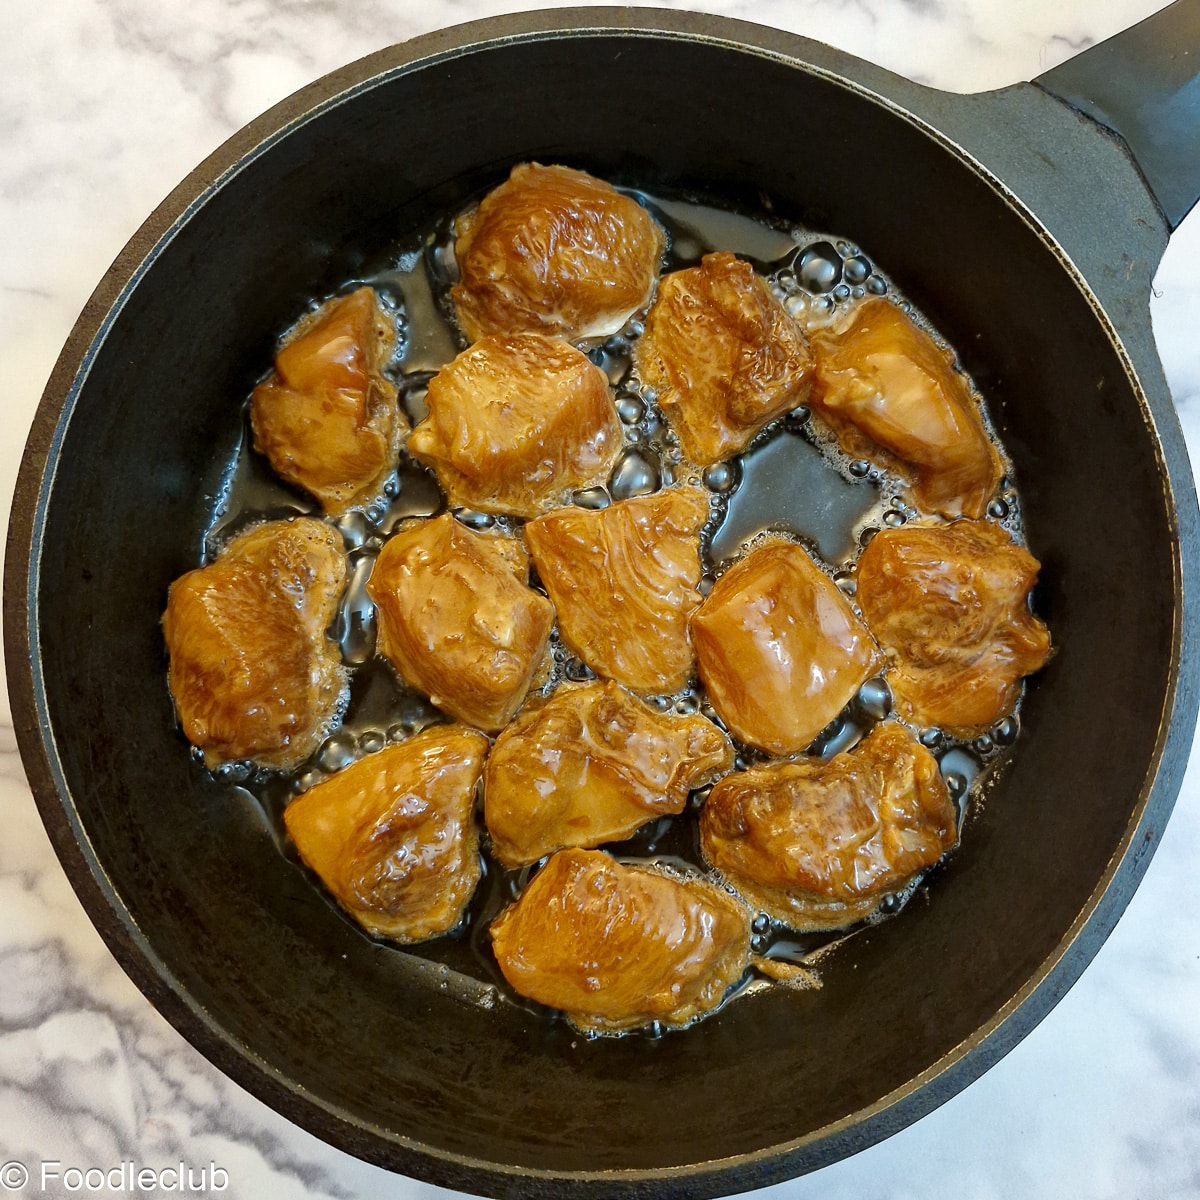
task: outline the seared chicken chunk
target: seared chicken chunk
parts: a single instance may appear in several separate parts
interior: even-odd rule
[[[392,320],[383,313],[371,288],[363,287],[352,293],[332,299],[296,327],[276,356],[274,373],[254,389],[250,404],[255,449],[266,456],[277,474],[318,498],[327,513],[335,514],[377,498],[397,464],[401,437],[409,426],[398,405],[396,388],[381,371],[395,349],[395,332]]]
[[[898,723],[881,724],[852,750],[826,761],[813,758],[782,762],[735,773],[715,784],[700,815],[701,845],[707,859],[743,897],[770,916],[800,931],[843,927],[874,912],[884,895],[902,888],[919,871],[934,864],[957,840],[956,813],[935,758]]]
[[[459,726],[447,725],[428,728],[406,741],[360,759],[309,789],[284,810],[285,824],[303,861],[317,874],[341,907],[369,932],[402,943],[418,942],[448,931],[458,924],[481,876],[474,799],[489,741],[482,733]]]
[[[448,514],[405,527],[384,544],[366,587],[378,610],[378,648],[407,683],[428,695],[433,704],[465,723],[492,733],[502,728],[516,712],[545,659],[548,637],[555,616],[552,604],[528,586],[528,558],[522,545],[511,537],[473,532]]]
[[[508,867],[524,866],[566,846],[592,847],[627,837],[648,820],[682,812],[690,790],[704,785],[733,764],[733,748],[727,736],[705,716],[658,713],[611,681],[560,686],[543,705],[527,708],[497,737],[486,768],[484,813],[496,857]]]
[[[735,563],[719,579],[690,623],[700,673],[713,705],[729,729],[743,741],[779,756],[804,749],[853,697],[860,686],[877,670],[881,659],[870,634],[832,580],[820,570],[800,545],[779,541],[764,544]]]
[[[594,671],[642,692],[669,693],[684,687],[694,671],[695,661],[687,621],[702,599],[698,589],[701,576],[699,533],[709,514],[708,496],[698,488],[679,488],[622,501],[600,510],[562,508],[526,525],[524,535],[539,576],[557,610],[562,641]]]
[[[455,221],[455,251],[461,278],[451,292],[460,326],[471,342],[493,333],[543,332],[575,340],[605,337],[617,332],[651,297],[665,240],[661,229],[645,209],[604,182],[585,173],[564,167],[530,163],[515,165],[507,181],[489,193],[477,207]]]
[[[1012,711],[1018,697],[1022,677],[1040,669],[1050,653],[1050,638],[1045,624],[1031,613],[1028,601],[1040,564],[998,525],[983,521],[960,520],[949,525],[909,525],[880,531],[859,557],[857,596],[864,618],[890,661],[888,675],[897,714],[914,723],[939,726],[959,736],[973,736]]]
[[[418,424],[407,442],[410,455],[433,468],[452,506],[464,506],[488,512],[530,517],[563,500],[572,491],[605,481],[623,444],[620,424],[609,393],[607,377],[579,351],[561,339],[523,334],[486,337],[462,352],[430,381],[427,396],[429,416]]]
[[[1004,472],[1000,457],[985,432],[977,403],[964,376],[955,371],[948,355],[892,301],[873,297],[852,308],[844,321],[810,333],[816,371],[811,405],[829,424],[844,451],[855,458],[875,462],[909,479],[918,508],[945,516],[982,516]]]
[[[740,452],[766,424],[805,401],[811,384],[811,357],[804,333],[752,267],[728,251],[705,255],[699,266],[671,273],[661,280],[658,295],[634,351],[636,367],[643,381],[652,388],[687,458],[698,465],[712,464]]]
[[[346,580],[346,562],[341,534],[315,518],[264,523],[233,539],[212,564],[186,573],[171,585],[162,624],[170,657],[169,686],[184,733],[203,753],[208,766],[244,759],[287,770],[311,755],[338,716],[348,688],[337,645],[326,636]]]
[[[657,1022],[666,1027],[683,1027],[715,1008],[748,968],[750,944],[750,914],[738,900],[701,877],[679,878],[647,866],[625,866],[600,851],[567,849],[552,856],[516,902],[495,919],[490,929],[496,958],[507,981],[521,995],[565,1012],[572,1025],[587,1033],[617,1033]]]

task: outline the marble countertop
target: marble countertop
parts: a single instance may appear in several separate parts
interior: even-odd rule
[[[0,7],[0,331],[0,496],[10,497],[28,426],[60,347],[93,286],[141,221],[181,177],[242,124],[301,85],[372,50],[439,27],[536,4],[494,0],[196,0],[174,5],[152,0],[9,0]],[[760,1192],[764,1200],[899,1200],[918,1195],[961,1199],[1200,1197],[1200,905],[1193,902],[1200,823],[1200,766],[1194,758],[1173,817],[1143,884],[1114,933],[1078,983],[1032,1034],[984,1077],[932,1114],[887,1141],[816,1174]],[[452,1193],[382,1171],[341,1153],[287,1122],[224,1077],[170,1027],[126,978],[88,922],[49,846],[21,770],[5,693],[0,716],[0,1161],[25,1163],[35,1176],[14,1194],[72,1195],[61,1177],[40,1188],[39,1163],[106,1167],[131,1159],[150,1166],[218,1164],[228,1175],[204,1194],[280,1200],[334,1197],[429,1200]],[[1027,79],[1162,6],[1155,0],[694,0],[687,6],[801,32],[931,85],[970,92]],[[1198,211],[1176,231],[1150,298],[1156,337],[1194,458],[1200,455],[1200,216]],[[0,1186],[20,1181],[3,1167]]]

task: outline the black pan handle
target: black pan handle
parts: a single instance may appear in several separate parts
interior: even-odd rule
[[[1171,231],[1177,227],[1200,197],[1200,0],[1178,0],[1129,29],[1094,46],[1032,81],[1123,139],[1134,158]]]

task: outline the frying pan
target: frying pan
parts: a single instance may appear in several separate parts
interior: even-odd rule
[[[206,163],[158,210],[102,284],[64,352],[35,421],[14,506],[5,588],[6,656],[22,755],[50,835],[93,920],[146,995],[214,1062],[288,1116],[353,1153],[429,1180],[496,1194],[711,1194],[761,1185],[833,1161],[913,1120],[974,1078],[1036,1023],[1094,954],[1143,873],[1177,790],[1195,716],[1195,494],[1145,316],[1150,277],[1170,231],[1192,204],[1197,124],[1167,119],[1188,98],[1189,75],[1167,86],[1161,55],[1132,100],[1100,87],[1159,47],[1196,46],[1196,5],[1174,5],[1149,26],[1030,86],[981,97],[942,97],[824,47],[752,26],[663,12],[594,9],[501,19],[418,40],[333,75],[262,118]],[[503,1005],[486,1009],[443,991],[413,959],[354,936],[226,794],[192,768],[170,720],[157,619],[166,582],[194,563],[220,450],[232,443],[237,405],[290,313],[357,269],[402,229],[419,226],[527,157],[566,160],[649,190],[694,188],[757,209],[764,193],[782,214],[855,236],[947,334],[984,390],[1018,468],[1031,538],[1046,568],[1039,603],[1061,650],[1028,696],[1020,753],[922,904],[842,948],[817,992],[753,996],[685,1035],[587,1044]],[[1050,92],[1080,103],[1125,140],[1078,116]],[[1165,132],[1172,152],[1160,161],[1150,149]],[[687,1097],[687,1120],[662,1121]]]

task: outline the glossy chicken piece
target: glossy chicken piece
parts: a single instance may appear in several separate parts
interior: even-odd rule
[[[601,510],[562,508],[526,525],[524,535],[539,576],[557,610],[562,641],[594,671],[644,693],[671,693],[686,685],[696,666],[688,629],[688,620],[702,600],[698,588],[701,576],[699,533],[709,515],[709,500],[703,491],[689,486],[617,502]]]
[[[478,207],[455,221],[455,251],[461,278],[451,291],[459,324],[471,342],[496,333],[539,332],[575,340],[606,337],[620,330],[631,316],[650,302],[665,241],[661,228],[645,209],[604,182],[585,173],[564,167],[528,163],[515,166],[507,181],[488,194]]]
[[[555,616],[552,604],[528,586],[528,559],[523,546],[514,538],[473,532],[447,513],[435,519],[419,521],[401,530],[384,544],[366,587],[378,610],[378,647],[407,683],[429,696],[433,704],[463,722],[492,733],[502,728],[519,708],[534,678],[545,664],[548,637]]]
[[[485,735],[458,725],[428,727],[408,740],[362,758],[315,785],[286,807],[284,821],[303,861],[314,870],[341,907],[371,934],[403,943],[418,942],[449,931],[459,923],[481,876],[478,829],[473,814],[476,787],[489,745]]]
[[[723,251],[704,256],[699,266],[671,273],[661,280],[658,296],[646,319],[644,333],[635,346],[635,364],[642,380],[656,391],[659,402],[687,458],[698,465],[712,464],[740,452],[765,425],[806,400],[811,383],[811,357],[804,334],[751,265]]]
[[[407,442],[410,455],[433,468],[452,506],[463,506],[489,512],[531,517],[564,500],[571,491],[601,483],[607,478],[623,443],[620,422],[609,393],[607,377],[579,351],[561,339],[525,334],[484,338],[461,353],[432,379],[427,392],[428,417],[417,425]]]
[[[947,525],[908,525],[878,532],[859,558],[857,596],[864,618],[890,661],[888,675],[897,714],[914,723],[940,727],[959,736],[974,736],[1014,709],[1022,677],[1040,669],[1050,654],[1050,637],[1045,624],[1031,613],[1027,597],[1037,578],[1039,563],[997,524],[963,520]]]
[[[628,837],[647,821],[683,812],[690,790],[704,785],[733,765],[732,743],[716,725],[703,716],[659,713],[612,682],[596,682],[578,686],[561,685],[544,704],[526,708],[497,738],[486,767],[484,812],[496,857],[507,867],[525,866],[562,847],[593,847]]]
[[[587,1033],[617,1033],[657,1022],[666,1027],[683,1027],[716,1008],[749,966],[750,914],[734,897],[701,877],[679,878],[646,866],[623,866],[601,851],[567,849],[553,855],[520,896],[490,927],[495,955],[506,980],[519,994],[564,1012],[573,1025]]]
[[[985,432],[977,403],[964,376],[955,371],[949,356],[891,300],[871,297],[851,310],[847,321],[810,333],[815,365],[812,407],[829,423],[843,450],[854,458],[870,460],[909,479],[918,508],[946,516],[982,516],[1004,472],[1000,457]]]
[[[409,426],[398,405],[396,387],[381,374],[395,347],[394,323],[381,309],[371,288],[363,287],[348,295],[332,299],[298,325],[277,354],[274,373],[254,389],[250,404],[255,449],[267,457],[277,475],[315,496],[329,514],[337,514],[377,498],[397,464],[401,437]]]
[[[346,580],[346,563],[341,534],[315,518],[264,523],[234,538],[210,565],[189,572],[172,583],[162,624],[170,657],[169,686],[184,733],[203,752],[207,765],[247,759],[284,770],[296,766],[313,752],[338,717],[346,695],[347,677],[336,644],[326,636]]]
[[[804,749],[853,697],[861,685],[877,670],[881,660],[870,634],[832,580],[819,569],[800,545],[780,541],[763,544],[730,567],[719,579],[690,623],[700,674],[715,708],[732,733],[744,742],[783,756]]]
[[[934,864],[957,840],[956,812],[933,756],[898,723],[881,724],[853,750],[826,761],[810,757],[736,772],[714,786],[700,815],[701,845],[706,858],[746,900],[775,919],[801,931],[843,927],[874,912],[883,897],[904,887],[916,873]]]

